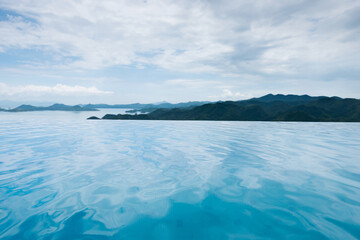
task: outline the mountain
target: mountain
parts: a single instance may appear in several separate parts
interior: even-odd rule
[[[267,94],[267,95],[257,98],[255,98],[249,99],[254,101],[269,102],[280,101],[290,103],[304,103],[314,101],[324,97],[324,96],[313,97],[308,95],[296,95],[290,94],[286,95],[280,94],[272,95],[274,94]]]
[[[179,103],[174,104],[166,102],[157,103],[153,104],[143,104],[139,103],[125,104],[116,104],[112,105],[106,104],[90,104],[84,105],[84,107],[95,108],[111,108],[128,109],[132,109],[132,112],[136,112],[137,109],[140,112],[149,112],[149,110],[153,110],[161,108],[181,108],[199,106],[208,103],[210,103],[205,101],[201,102],[197,101],[193,101],[189,102]]]
[[[47,106],[47,110],[58,111],[97,111],[97,109],[93,108],[85,107],[79,106],[81,105],[76,105],[72,106],[61,104],[54,104],[48,107]]]
[[[8,110],[4,110],[10,112],[15,112],[34,111],[99,111],[96,109],[78,105],[72,106],[61,104],[53,104],[53,105],[46,107],[41,107],[29,105],[21,105],[13,109]]]
[[[206,101],[189,101],[191,102],[179,103],[175,104],[167,103],[163,103],[155,105],[156,108],[186,108],[198,106],[203,105],[210,102]]]
[[[154,105],[150,104],[146,104],[135,103],[131,104],[116,104],[112,105],[106,104],[89,104],[83,105],[83,107],[90,108],[105,108],[113,109],[111,108],[125,109],[129,108],[130,109],[139,109],[147,107],[151,107]]]
[[[7,109],[11,109],[21,105],[22,103],[23,102],[14,101],[4,100],[0,100],[0,108]],[[27,104],[30,105],[36,106],[40,106],[44,107],[45,106],[49,106],[55,103],[53,102],[35,101],[27,101]]]
[[[25,105],[25,104],[19,106],[15,108],[6,110],[0,108],[0,111],[16,112],[33,111],[92,111],[98,111],[97,107],[98,108],[125,108],[134,109],[129,112],[150,112],[156,110],[160,108],[181,108],[199,106],[208,102],[189,102],[173,104],[164,102],[157,104],[142,104],[138,103],[128,104],[117,104],[113,105],[103,104],[94,104],[78,105],[72,106],[61,104],[55,104],[46,107],[42,106]]]
[[[215,120],[238,121],[309,121],[360,122],[360,100],[356,99],[344,99],[337,97],[312,97],[305,95],[300,96],[294,95],[267,95],[263,97],[251,99],[243,101],[230,101],[205,104],[191,108],[186,108],[158,109],[147,114],[130,115],[128,114],[120,114],[116,115],[110,114],[105,115],[102,119],[121,119],[156,120]]]
[[[154,111],[158,109],[162,109],[181,108],[185,108],[189,109],[194,107],[203,105],[210,102],[202,102],[192,101],[194,102],[179,103],[175,104],[167,103],[162,103],[155,105],[150,104],[152,105],[150,107],[146,107],[138,109],[127,110],[126,113],[149,113]]]
[[[35,111],[43,108],[45,107],[38,107],[30,105],[26,105],[24,104],[22,105],[21,105],[13,109],[9,110],[10,111],[14,112],[27,111]]]
[[[331,98],[322,98],[318,100],[304,105],[300,105],[290,109],[277,117],[277,120],[292,121],[298,120],[303,121],[329,121],[352,122],[360,122],[360,100],[356,99],[340,99],[336,97]]]

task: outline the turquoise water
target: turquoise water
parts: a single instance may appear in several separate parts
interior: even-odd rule
[[[104,112],[92,113],[52,112],[31,112],[27,113],[0,113],[0,239],[237,239],[360,239],[360,123],[310,123],[171,121],[85,121],[86,117],[93,115],[102,116]]]

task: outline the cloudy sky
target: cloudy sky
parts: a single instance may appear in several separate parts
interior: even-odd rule
[[[242,99],[259,96],[269,93],[285,93],[350,97],[360,98],[360,0],[294,0],[290,1],[268,0],[210,0],[204,1],[184,0],[180,1],[154,0],[103,0],[0,0],[0,101],[37,102],[61,102],[69,104],[86,103],[117,103],[204,100]]]

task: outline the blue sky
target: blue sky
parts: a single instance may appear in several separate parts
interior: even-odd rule
[[[270,93],[285,93],[349,97],[360,98],[360,1],[306,0],[283,1],[273,0],[263,1],[223,0],[194,1],[190,0],[178,1],[142,1],[52,0],[0,0],[0,101],[33,102],[61,102],[69,104],[86,103],[108,103],[157,102],[161,101],[178,102],[194,100],[235,100],[261,96]]]

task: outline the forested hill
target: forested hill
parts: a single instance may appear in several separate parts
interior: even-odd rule
[[[107,114],[101,119],[131,119],[154,120],[220,120],[243,121],[300,121],[343,122],[360,122],[360,100],[348,98],[344,99],[337,97],[312,97],[305,95],[300,96],[296,95],[267,95],[263,97],[240,101],[230,101],[204,104],[196,107],[184,109],[180,108],[168,109],[159,109],[147,114],[132,115],[126,114],[120,115]]]

